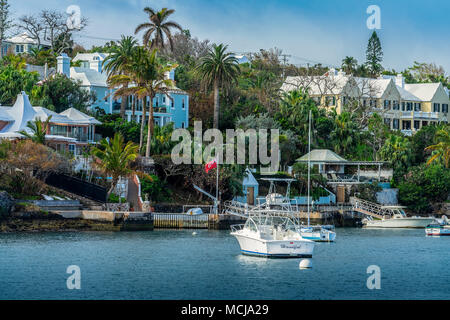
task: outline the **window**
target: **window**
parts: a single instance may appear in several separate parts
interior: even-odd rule
[[[406,107],[406,111],[412,111],[413,104],[411,103],[413,102],[407,102]]]
[[[16,53],[23,53],[24,51],[24,45],[16,45]]]
[[[414,129],[419,130],[420,128],[420,121],[415,120],[414,123]]]
[[[405,107],[406,103],[404,102],[402,102],[402,111],[405,111]]]
[[[384,120],[384,124],[390,128],[391,120],[392,119],[386,118]]]
[[[73,144],[69,144],[69,152],[73,154],[75,154],[75,145]]]
[[[414,111],[421,111],[421,103],[414,103]]]
[[[166,96],[163,96],[162,101],[164,105],[166,102]]]
[[[402,129],[405,130],[410,130],[411,128],[411,121],[409,120],[404,120],[402,123]]]
[[[183,121],[181,124],[182,129],[183,128],[185,128],[185,123]]]
[[[174,109],[174,101],[172,98],[171,103],[171,108]]]
[[[399,101],[394,100],[393,103],[393,110],[399,110]]]
[[[393,129],[399,129],[399,119],[393,119]]]
[[[440,112],[440,104],[438,103],[434,103],[433,106],[433,112]]]
[[[448,104],[442,104],[442,112],[444,113],[448,113]]]
[[[185,109],[185,99],[182,99],[182,109]]]
[[[386,109],[390,107],[391,103],[391,101],[389,100],[384,100],[384,108]]]

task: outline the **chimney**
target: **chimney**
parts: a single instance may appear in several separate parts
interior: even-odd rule
[[[168,80],[169,79],[175,81],[175,68],[170,71],[165,72],[164,78]]]
[[[70,77],[70,60],[71,60],[67,55],[66,53],[62,53],[61,55],[57,57],[57,73],[63,74],[67,76],[68,77]]]
[[[397,74],[397,76],[395,78],[395,84],[400,87],[403,88],[404,88],[405,84],[405,80],[402,74]]]
[[[90,64],[90,69],[94,70],[101,73],[102,72],[101,61],[99,60],[92,60],[88,63]]]

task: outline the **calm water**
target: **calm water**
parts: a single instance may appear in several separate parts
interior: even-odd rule
[[[426,238],[423,230],[383,230],[337,229],[337,243],[317,243],[312,270],[298,270],[299,259],[278,260],[241,256],[236,240],[226,231],[198,231],[194,237],[191,231],[163,231],[128,233],[50,233],[28,234],[0,234],[0,299],[450,299],[450,238]],[[66,286],[66,268],[70,265],[78,265],[81,269],[81,290],[68,290]],[[370,290],[366,288],[367,267],[374,264],[381,268],[381,290]]]

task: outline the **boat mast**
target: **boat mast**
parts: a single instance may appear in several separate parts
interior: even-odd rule
[[[216,210],[215,214],[218,214],[219,208],[219,165],[218,156],[216,159],[217,166],[216,167],[216,191],[215,212]]]
[[[311,109],[309,112],[309,123],[308,142],[308,187],[307,200],[308,220],[308,228],[310,225],[310,172],[311,152]]]

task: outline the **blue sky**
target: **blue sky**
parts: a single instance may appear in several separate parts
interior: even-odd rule
[[[176,10],[173,18],[198,38],[229,44],[231,49],[238,52],[256,51],[262,48],[278,47],[291,56],[290,62],[298,64],[306,63],[305,59],[332,65],[339,65],[345,56],[353,56],[360,62],[364,61],[367,41],[372,31],[367,28],[366,23],[368,16],[366,10],[369,5],[378,5],[381,10],[381,30],[377,30],[382,42],[384,53],[384,60],[383,64],[386,68],[399,70],[412,65],[414,61],[433,62],[444,67],[450,74],[450,0],[386,0],[382,1],[350,0],[282,0],[96,0],[11,0],[11,5],[16,17],[26,14],[35,13],[45,7],[64,11],[71,4],[79,5],[83,16],[88,17],[90,24],[78,42],[88,47],[94,44],[101,44],[106,41],[92,39],[91,37],[114,39],[120,38],[121,34],[132,35],[137,24],[145,21],[146,17],[142,10],[147,5],[157,8],[168,7]]]

